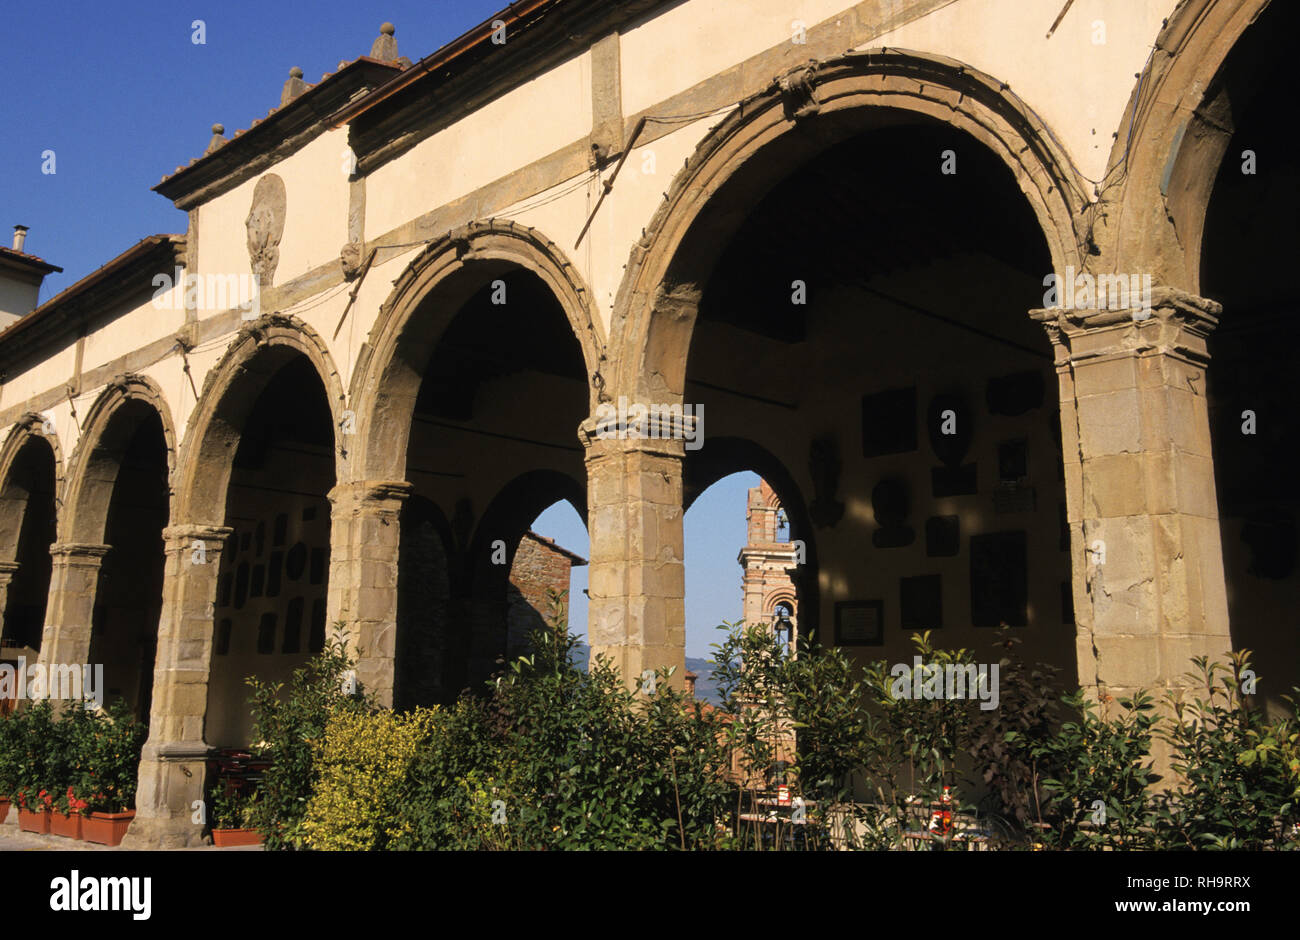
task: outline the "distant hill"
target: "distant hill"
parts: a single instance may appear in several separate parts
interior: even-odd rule
[[[696,673],[698,677],[696,684],[696,696],[699,700],[709,702],[716,705],[722,705],[722,696],[712,677],[713,664],[707,659],[688,657],[686,659],[686,668],[690,671]]]
[[[712,678],[713,664],[706,659],[687,656],[685,660],[686,669],[697,674],[696,697],[702,701],[706,701],[716,705],[722,705],[721,695]],[[585,642],[579,642],[573,649],[573,661],[585,671],[589,658],[589,648]]]

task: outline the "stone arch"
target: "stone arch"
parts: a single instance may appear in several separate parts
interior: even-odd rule
[[[26,501],[25,496],[10,493],[12,468],[15,460],[24,447],[34,441],[42,441],[52,452],[55,475],[54,483],[56,517],[60,515],[61,495],[65,487],[65,464],[57,433],[51,428],[47,430],[44,416],[37,413],[26,413],[20,417],[8,434],[0,453],[0,560],[12,562],[16,552]]]
[[[55,543],[60,513],[59,495],[63,484],[63,458],[57,437],[43,415],[31,413],[22,416],[8,435],[0,452],[0,631],[11,645],[42,649],[53,569],[50,547]]]
[[[1216,81],[1225,60],[1248,27],[1258,18],[1272,0],[1186,0],[1174,11],[1155,40],[1155,53],[1135,83],[1107,166],[1125,168],[1109,219],[1102,218],[1096,234],[1100,269],[1150,272],[1154,282],[1198,294],[1200,289],[1200,248],[1213,184],[1231,137],[1231,106],[1224,87]]]
[[[207,373],[197,406],[191,415],[174,474],[176,520],[219,526],[225,516],[225,500],[232,469],[232,461],[242,434],[242,427],[266,381],[293,356],[306,357],[318,375],[330,407],[334,426],[336,479],[343,479],[343,463],[347,455],[347,439],[343,434],[342,408],[346,400],[341,378],[323,339],[298,317],[273,315],[260,318],[241,329],[218,364]],[[246,381],[249,374],[254,374],[257,381]]]
[[[60,521],[60,541],[92,543],[102,541],[108,508],[124,441],[108,440],[109,436],[127,437],[134,426],[124,433],[113,426],[122,409],[131,401],[143,402],[156,413],[161,423],[166,452],[169,489],[176,469],[176,437],[174,421],[161,388],[150,378],[135,373],[118,376],[105,387],[88,412],[68,469],[68,478],[63,504],[66,508]]]
[[[771,486],[774,495],[773,508],[778,505],[786,514],[790,527],[790,535],[803,543],[804,561],[795,580],[800,602],[791,599],[792,608],[809,624],[815,624],[820,606],[819,564],[816,533],[804,493],[795,477],[780,458],[761,445],[747,439],[736,437],[708,438],[705,446],[687,459],[684,477],[683,511],[689,511],[696,498],[718,481],[734,473],[748,471],[756,473]]]
[[[1036,216],[1056,270],[1079,265],[1083,254],[1076,226],[1076,209],[1089,201],[1084,180],[1043,122],[1003,83],[957,61],[923,53],[884,48],[848,54],[823,63],[813,62],[780,75],[768,88],[746,99],[705,137],[676,179],[640,242],[634,246],[615,303],[610,342],[616,356],[614,389],[634,399],[667,402],[680,400],[684,388],[686,359],[704,277],[716,255],[705,251],[680,252],[690,230],[725,184],[760,189],[833,143],[859,133],[868,118],[889,111],[931,118],[963,131],[994,153],[1010,170]],[[727,213],[721,225],[737,226],[743,213]],[[725,243],[726,230],[709,234],[715,244]]]
[[[524,269],[537,277],[548,287],[564,311],[582,351],[591,390],[603,387],[604,334],[589,290],[559,247],[533,229],[508,220],[487,220],[456,229],[429,245],[398,278],[360,355],[351,389],[359,431],[353,465],[363,479],[403,479],[412,415],[428,355],[460,306],[492,274]],[[435,294],[443,301],[434,315],[418,318],[414,314]]]
[[[798,610],[796,599],[794,594],[786,590],[778,590],[768,595],[764,601],[764,606],[765,610],[770,612],[775,610],[778,605],[785,604],[793,614],[797,616]]]
[[[790,604],[792,608],[795,603],[795,598],[793,594],[787,590],[780,590],[772,593],[766,598],[766,605],[770,608],[782,603]]]

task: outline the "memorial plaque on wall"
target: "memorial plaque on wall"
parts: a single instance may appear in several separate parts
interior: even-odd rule
[[[928,557],[951,557],[959,554],[960,538],[960,526],[959,517],[955,515],[929,517],[926,522],[926,552]]]
[[[883,600],[878,600],[837,602],[835,608],[835,644],[841,646],[883,645]]]
[[[977,464],[972,463],[956,467],[937,467],[931,469],[932,495],[936,498],[969,495],[975,495],[977,491]]]
[[[1027,540],[1023,530],[971,536],[970,543],[971,616],[973,625],[979,627],[1022,626],[1027,624]]]
[[[917,632],[943,627],[942,608],[942,583],[940,575],[935,574],[900,578],[900,615],[902,630],[912,632]]]
[[[995,511],[999,513],[1030,512],[1036,510],[1036,494],[1034,488],[1028,484],[1028,442],[1024,438],[1000,442],[998,448],[998,483],[993,492]]]
[[[1045,385],[1042,373],[1037,371],[1026,371],[1002,377],[989,379],[986,388],[986,401],[990,414],[1008,416],[1018,416],[1041,406],[1044,400]]]
[[[975,463],[962,464],[974,436],[973,410],[962,395],[955,392],[935,396],[928,405],[926,417],[927,430],[932,448],[943,466],[931,470],[932,492],[935,497],[974,495],[977,491],[977,476]]]
[[[910,510],[910,500],[906,485],[902,480],[889,479],[877,484],[872,493],[873,515],[879,527],[872,534],[873,545],[878,548],[895,548],[911,545],[915,538],[914,530],[905,523]]]
[[[917,398],[915,386],[881,392],[864,396],[862,402],[863,457],[871,457],[917,451]]]

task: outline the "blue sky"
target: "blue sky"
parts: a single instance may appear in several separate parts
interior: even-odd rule
[[[6,3],[0,45],[6,88],[0,99],[0,210],[0,235],[8,245],[14,223],[31,226],[26,250],[66,269],[46,279],[41,299],[45,300],[149,234],[185,231],[185,216],[149,188],[205,150],[214,123],[224,124],[228,137],[276,107],[290,67],[300,66],[308,83],[337,68],[339,61],[368,53],[383,21],[394,22],[400,53],[416,61],[506,6],[503,0],[400,0],[379,5],[327,1],[293,6],[238,2],[176,2],[56,3]],[[55,152],[54,174],[42,173],[45,151]],[[203,20],[205,44],[194,44],[194,20]]]
[[[755,473],[736,473],[718,481],[697,498],[684,519],[686,579],[687,655],[707,659],[713,655],[709,645],[718,642],[721,636],[715,628],[724,621],[733,622],[740,619],[742,607],[741,569],[736,558],[746,539],[746,506],[748,489],[758,485],[760,478]],[[585,557],[589,557],[589,539],[580,517],[567,503],[560,503],[545,511],[534,525],[533,529]],[[571,632],[586,636],[587,599],[582,593],[588,584],[586,567],[574,568],[571,585]]]
[[[225,125],[227,138],[276,106],[290,67],[301,67],[308,83],[337,68],[339,61],[368,53],[383,21],[394,22],[400,53],[415,61],[501,10],[506,0],[397,0],[380,5],[342,3],[334,0],[299,6],[241,2],[7,3],[0,44],[6,87],[0,103],[0,237],[9,245],[14,223],[31,227],[25,250],[65,269],[47,278],[40,297],[43,302],[150,234],[185,231],[185,215],[149,188],[205,150],[214,122]],[[714,484],[686,514],[687,654],[708,657],[719,621],[738,619],[741,606],[740,570],[735,558],[745,538],[745,491],[758,482],[754,474],[739,474]],[[535,528],[586,557],[588,538],[576,513],[564,505],[547,511]],[[573,587],[573,624],[586,634],[586,569],[576,569]],[[202,20],[203,44],[195,44],[195,20]]]

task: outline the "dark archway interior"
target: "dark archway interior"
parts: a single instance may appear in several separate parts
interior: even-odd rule
[[[1224,305],[1220,323],[1209,339],[1208,393],[1217,491],[1233,647],[1253,649],[1257,671],[1262,665],[1269,680],[1260,683],[1261,695],[1274,707],[1300,680],[1300,501],[1295,483],[1300,425],[1294,403],[1294,366],[1300,338],[1300,315],[1289,275],[1300,247],[1300,170],[1289,122],[1281,117],[1293,113],[1290,44],[1300,28],[1300,6],[1274,2],[1242,36],[1217,79],[1227,94],[1233,133],[1208,206],[1203,243],[1201,278],[1202,293]],[[1247,150],[1254,152],[1254,173],[1249,170]]]
[[[52,566],[49,549],[56,536],[55,493],[56,482],[54,453],[47,441],[32,437],[22,447],[12,463],[8,480],[4,481],[6,501],[22,503],[14,508],[22,513],[16,552],[14,559],[18,566],[9,583],[4,614],[3,645],[39,650],[42,637]]]
[[[998,625],[1016,627],[1026,657],[1056,664],[1074,681],[1076,658],[1056,383],[1048,340],[1026,312],[1043,304],[1043,279],[1053,268],[1041,229],[1008,168],[982,145],[951,127],[903,113],[880,111],[857,122],[866,129],[847,139],[819,133],[816,118],[790,136],[835,141],[780,180],[765,179],[763,153],[722,188],[685,239],[673,279],[689,282],[701,253],[711,250],[718,261],[703,280],[701,306],[688,358],[685,402],[704,406],[703,447],[687,452],[687,491],[707,479],[713,442],[745,440],[774,465],[728,461],[728,470],[752,469],[769,479],[790,511],[792,538],[802,529],[815,535],[815,566],[802,574],[799,628],[872,659],[908,660],[911,633],[933,628],[938,644],[988,650]],[[722,232],[729,237],[710,250],[707,236]]]
[[[541,280],[531,273],[494,264],[482,267],[480,286],[460,305],[441,334],[423,345],[407,343],[402,352],[424,368],[413,418],[405,472],[414,489],[402,513],[395,702],[400,707],[451,702],[465,689],[478,689],[517,641],[510,627],[513,594],[510,573],[522,539],[538,513],[557,500],[568,499],[586,517],[585,457],[576,430],[587,413],[586,368],[578,342],[560,304]],[[446,300],[435,292],[415,316],[413,337]]]
[[[234,529],[221,553],[206,737],[213,746],[245,746],[252,731],[245,678],[254,674],[266,681],[281,682],[325,644],[330,535],[330,491],[335,483],[334,433],[333,420],[323,384],[310,360],[294,354],[275,370],[254,398],[241,432],[226,497],[225,524]],[[235,388],[228,393],[253,395],[252,390]]]
[[[151,405],[137,399],[127,401],[114,414],[104,439],[122,448],[104,456],[118,465],[108,506],[103,541],[111,547],[101,565],[96,594],[89,662],[103,665],[107,696],[124,700],[142,722],[148,723],[157,639],[157,627],[161,609],[165,558],[162,533],[168,522],[169,506],[167,447],[161,420]]]

